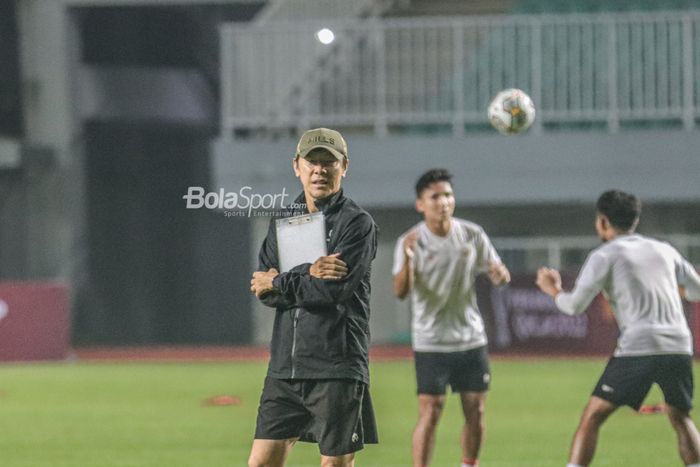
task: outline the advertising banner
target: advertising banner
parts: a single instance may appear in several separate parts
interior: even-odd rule
[[[502,287],[494,287],[486,280],[479,280],[478,285],[479,304],[487,329],[490,350],[494,352],[534,354],[600,354],[611,355],[614,350],[619,333],[612,309],[602,294],[598,295],[583,314],[572,316],[561,313],[556,307],[553,299],[539,290],[535,284],[535,274],[516,274],[509,285]],[[695,337],[696,354],[700,346],[700,305],[693,306],[684,301],[689,326]],[[563,289],[570,290],[573,286],[576,275],[562,273]]]
[[[70,333],[68,295],[67,286],[56,283],[22,282],[0,282],[0,361],[56,360],[66,358],[69,345]]]
[[[553,299],[540,291],[535,285],[535,275],[513,275],[510,285],[503,287],[493,287],[486,281],[480,282],[480,307],[486,323],[491,351],[545,354],[571,353],[592,354],[611,354],[615,347],[618,332],[613,313],[607,302],[601,295],[597,296],[583,314],[572,316],[561,313],[556,307]],[[575,276],[562,274],[562,278],[566,291],[572,287]]]

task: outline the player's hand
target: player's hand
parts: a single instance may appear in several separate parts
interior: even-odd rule
[[[251,285],[250,290],[259,298],[263,295],[274,290],[274,287],[272,283],[273,279],[280,273],[275,268],[271,268],[266,272],[258,271],[254,272],[250,283]]]
[[[339,258],[340,253],[335,253],[330,255],[320,257],[311,265],[310,272],[311,276],[321,279],[337,280],[343,278],[348,272],[347,264],[341,260]]]
[[[537,270],[536,285],[545,293],[555,298],[562,290],[561,279],[559,272],[555,269],[543,267]]]
[[[509,271],[503,263],[491,261],[488,266],[489,266],[487,273],[489,278],[494,285],[500,285],[509,283],[511,279]]]
[[[417,229],[413,229],[408,233],[404,239],[403,244],[404,253],[407,258],[411,260],[414,258],[414,253],[416,248],[417,242],[418,233]]]

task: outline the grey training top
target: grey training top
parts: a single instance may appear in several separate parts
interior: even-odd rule
[[[555,300],[557,306],[562,312],[573,315],[583,312],[595,296],[601,291],[605,294],[613,309],[621,332],[614,356],[631,356],[665,354],[692,354],[692,344],[690,331],[686,321],[678,286],[685,286],[686,296],[691,301],[700,301],[700,277],[693,267],[669,244],[637,234],[619,236],[595,249],[589,254],[572,291],[560,293]]]
[[[411,292],[412,318],[412,342],[414,350],[434,352],[456,352],[484,346],[487,342],[483,321],[476,303],[475,277],[479,274],[487,271],[489,262],[500,262],[500,258],[483,229],[478,225],[465,220],[453,218],[450,231],[444,238],[432,233],[423,221],[416,225],[397,240],[394,256],[393,272],[394,276],[403,268],[405,258],[403,244],[406,235],[414,229],[418,230],[417,245],[414,253],[415,281]]]

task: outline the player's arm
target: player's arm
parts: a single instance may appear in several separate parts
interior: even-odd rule
[[[700,276],[694,267],[687,261],[679,255],[679,258],[676,263],[676,275],[678,283],[684,290],[684,298],[690,301],[700,301]]]
[[[479,266],[479,271],[485,271],[493,285],[499,286],[509,283],[511,279],[510,272],[500,258],[489,238],[483,230],[479,230],[477,234],[476,242],[478,250]]]
[[[341,235],[334,253],[328,256],[319,258],[315,263],[300,265],[288,272],[277,275],[273,281],[274,288],[297,306],[308,307],[317,307],[335,304],[347,300],[357,289],[362,279],[369,269],[376,252],[376,228],[370,216],[366,214],[361,214],[349,222],[345,230]],[[346,270],[337,271],[338,267]]]
[[[395,270],[398,269],[394,274],[393,278],[394,286],[394,292],[397,298],[403,300],[413,288],[414,280],[414,257],[417,240],[417,230],[414,229],[407,233],[403,240],[399,240],[396,248],[394,261],[395,265]]]
[[[602,289],[608,275],[609,269],[607,259],[599,252],[594,252],[587,259],[576,281],[574,288],[569,293],[562,289],[560,273],[555,269],[539,268],[537,275],[536,284],[541,290],[554,298],[556,306],[561,312],[571,315],[583,313],[595,297]]]
[[[540,289],[543,292],[555,299],[562,291],[562,286],[561,277],[558,270],[546,267],[542,267],[537,270],[536,284]]]
[[[487,274],[492,284],[497,286],[506,284],[510,283],[511,278],[510,273],[506,266],[500,261],[493,261],[489,262]]]

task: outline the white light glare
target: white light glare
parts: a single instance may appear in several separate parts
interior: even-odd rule
[[[335,36],[332,30],[327,28],[323,28],[316,32],[316,37],[318,41],[325,45],[329,45],[335,40]]]

